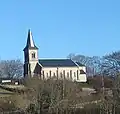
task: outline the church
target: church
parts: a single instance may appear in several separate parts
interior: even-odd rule
[[[42,79],[48,79],[52,78],[61,79],[65,79],[73,81],[82,82],[86,82],[87,80],[86,71],[86,67],[82,64],[78,62],[76,62],[70,59],[62,59],[64,58],[59,59],[55,58],[51,59],[39,59],[38,54],[38,47],[36,46],[34,41],[33,38],[31,30],[28,31],[27,43],[23,51],[24,51],[24,77],[32,77],[37,76],[41,78]]]

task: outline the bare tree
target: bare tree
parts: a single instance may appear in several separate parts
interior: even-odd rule
[[[23,73],[23,66],[22,62],[18,59],[19,60],[2,60],[0,63],[0,69],[1,75],[2,77],[15,78],[21,77]]]
[[[104,59],[104,63],[103,63],[105,67],[104,67],[110,77],[110,74],[112,76],[116,76],[117,72],[118,74],[120,70],[120,51],[116,52],[114,52],[110,54],[103,57]]]
[[[70,58],[75,61],[79,62],[85,65],[87,69],[87,73],[89,76],[101,74],[101,73],[103,74],[101,71],[101,70],[107,74],[104,75],[115,76],[120,70],[120,51],[116,51],[118,52],[114,52],[110,54],[106,55],[102,57],[96,56],[89,57],[89,56],[80,55],[78,54],[79,55],[71,54],[67,57]]]
[[[89,76],[95,75],[99,73],[101,69],[100,65],[101,65],[103,59],[101,57],[97,56],[89,57],[90,56],[81,55],[77,54],[79,55],[71,54],[69,54],[68,57],[69,58],[73,60],[74,61],[79,62],[85,65],[86,67],[88,77]]]
[[[31,88],[32,92],[28,93],[28,97],[31,101],[32,104],[36,104],[35,105],[37,112],[41,113],[45,113],[45,111],[53,113],[53,112],[57,114],[59,112],[63,113],[64,112],[66,111],[66,114],[68,114],[67,112],[69,108],[73,105],[75,106],[75,104],[80,102],[81,97],[80,95],[81,89],[78,84],[67,80],[55,80],[51,79],[45,80],[38,80],[37,78],[33,78],[31,79],[27,79],[27,83],[26,84],[28,88]],[[63,98],[63,94],[64,92],[64,96]],[[64,85],[63,83],[64,81]]]

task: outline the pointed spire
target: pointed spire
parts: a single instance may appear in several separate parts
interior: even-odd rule
[[[28,33],[28,35],[26,47],[25,46],[24,50],[30,48],[34,49],[38,49],[35,45],[32,34],[31,30],[29,28]]]
[[[35,45],[33,39],[31,30],[29,28],[28,32],[28,36],[27,43],[28,47],[35,47]]]

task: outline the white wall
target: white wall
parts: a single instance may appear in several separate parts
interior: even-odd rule
[[[31,50],[33,49],[29,50],[29,62],[32,61],[38,61],[38,50]],[[32,53],[35,53],[35,55],[37,57],[33,58],[32,57]]]
[[[79,66],[79,68],[78,66],[79,70],[84,70],[82,71],[86,72],[86,67],[84,66]]]
[[[35,74],[33,73],[38,62],[38,50],[29,50],[29,60],[31,71],[31,75],[33,76]],[[35,58],[32,58],[32,53],[35,53]]]
[[[11,80],[2,80],[2,83],[7,83],[11,82]]]
[[[78,82],[86,82],[87,80],[86,74],[80,74],[79,77],[80,77],[79,80],[75,80]]]
[[[53,67],[44,67],[43,66],[42,71],[44,71],[44,75],[45,79],[50,78],[50,70],[51,72],[51,77],[53,77],[55,73],[56,79],[57,77],[57,70],[58,72],[58,78],[61,78],[61,72],[62,74],[63,79],[64,77],[64,70],[65,72],[65,78],[68,79],[67,74],[68,72],[69,74],[69,79],[71,79],[70,74],[70,69],[72,72],[72,81],[85,82],[87,81],[86,74],[78,75],[78,78],[77,75],[77,71],[78,69],[78,74],[80,74],[80,70],[83,70],[85,73],[86,71],[85,67],[78,67],[80,68],[76,67],[57,67],[59,68]]]

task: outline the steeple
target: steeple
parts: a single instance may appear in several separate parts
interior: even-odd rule
[[[29,28],[28,32],[27,43],[25,49],[24,47],[24,51],[26,49],[38,49],[35,45],[32,34],[31,30]]]
[[[38,49],[35,44],[32,36],[31,30],[30,29],[28,30],[27,43],[23,51],[24,51],[24,76],[33,76],[35,72],[35,69],[39,59],[38,58]]]

